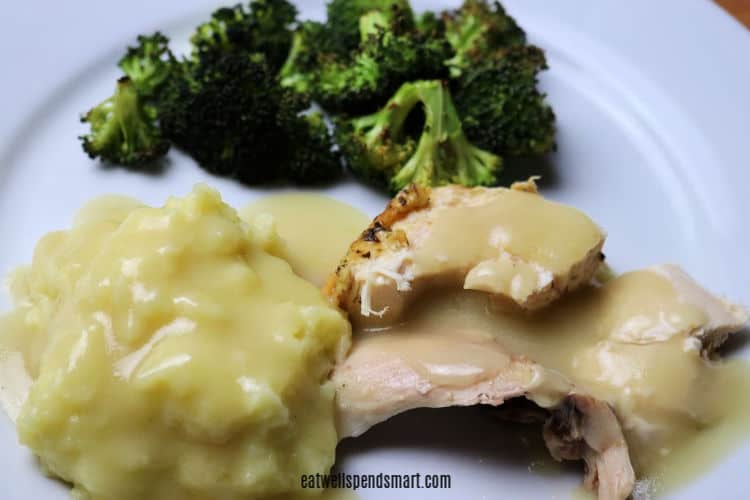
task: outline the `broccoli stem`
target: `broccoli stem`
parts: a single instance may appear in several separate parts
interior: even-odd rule
[[[441,81],[422,81],[404,84],[385,108],[386,121],[395,127],[390,132],[396,137],[400,137],[407,117],[414,107],[421,104],[424,110],[425,120],[423,130],[414,153],[405,164],[391,179],[391,190],[398,190],[411,183],[426,185],[444,184],[451,182],[470,186],[492,184],[496,181],[494,172],[499,168],[500,159],[496,156],[472,145],[464,135],[459,117],[446,84]],[[376,133],[374,128],[369,135]]]
[[[430,186],[458,183],[469,186],[496,184],[496,175],[502,166],[500,157],[474,146],[465,135],[447,83],[441,80],[424,80],[404,83],[380,111],[363,117],[338,120],[336,128],[337,139],[352,172],[359,177],[375,184],[386,184],[393,191],[397,191],[411,183]],[[420,132],[413,130],[412,112],[421,107],[424,119]]]
[[[413,108],[423,102],[423,97],[418,88],[419,84],[428,82],[405,83],[381,111],[358,119],[358,129],[367,131],[366,136],[366,142],[371,148],[375,148],[384,138],[398,142],[402,140],[404,125]]]
[[[280,84],[284,87],[291,88],[300,93],[304,93],[309,91],[313,77],[310,73],[301,72],[299,66],[300,60],[308,56],[309,48],[305,39],[302,31],[298,31],[293,35],[291,47],[288,56],[279,73]]]
[[[456,124],[460,133],[460,125],[449,95],[441,81],[429,81],[403,85],[398,94],[405,91],[411,102],[407,115],[415,105],[422,104],[425,116],[424,128],[415,152],[407,162],[391,180],[391,189],[397,190],[412,182],[424,185],[430,185],[435,177],[442,178],[441,172],[435,171],[441,163],[440,158],[444,153],[443,147],[450,135],[455,135]]]
[[[141,165],[164,155],[169,147],[169,143],[162,138],[161,132],[156,124],[153,109],[144,105],[132,81],[127,76],[118,80],[114,95],[92,109],[83,117],[83,121],[91,123],[91,133],[81,137],[84,149],[92,158],[99,157],[110,162],[125,165]]]

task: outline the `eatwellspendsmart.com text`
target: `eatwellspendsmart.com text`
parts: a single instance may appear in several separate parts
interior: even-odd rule
[[[426,474],[422,473],[400,474],[379,473],[375,474],[353,474],[340,472],[332,474],[305,474],[300,477],[302,489],[339,488],[345,488],[355,490],[364,489],[451,489],[452,478],[450,474]]]

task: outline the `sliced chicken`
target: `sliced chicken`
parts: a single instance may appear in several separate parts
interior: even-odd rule
[[[571,460],[584,459],[586,466],[586,473],[584,479],[584,487],[596,492],[599,500],[618,499],[628,498],[633,490],[635,478],[628,451],[618,420],[608,404],[588,396],[572,394],[553,410],[544,427],[544,437],[548,448],[553,457],[558,460]]]
[[[507,189],[468,188],[452,186],[429,189],[412,186],[400,192],[353,245],[323,290],[333,302],[349,313],[356,330],[352,350],[332,374],[337,390],[339,436],[356,436],[391,416],[413,408],[477,405],[499,406],[515,398],[525,398],[545,411],[544,438],[555,459],[584,459],[587,469],[585,484],[597,492],[600,500],[625,499],[635,486],[628,443],[644,467],[668,453],[712,415],[710,388],[720,380],[704,358],[748,320],[748,311],[706,291],[676,266],[662,265],[599,282],[604,234],[588,217],[574,209],[540,198],[532,180]]]
[[[349,311],[354,323],[385,324],[395,321],[410,301],[424,290],[436,286],[456,286],[491,293],[522,309],[533,310],[546,306],[564,293],[588,282],[597,270],[603,257],[601,250],[605,236],[599,227],[584,214],[573,208],[546,200],[537,194],[533,179],[507,188],[469,188],[453,185],[435,188],[411,186],[401,191],[352,245],[348,253],[323,289],[336,304]]]
[[[511,355],[496,341],[479,332],[457,331],[453,334],[435,334],[425,331],[401,332],[364,335],[357,338],[347,359],[334,371],[333,380],[337,390],[337,424],[340,437],[358,436],[373,425],[401,412],[418,407],[441,407],[483,404],[497,406],[512,398],[525,397],[548,411],[549,416],[545,425],[544,436],[551,453],[556,459],[585,460],[587,470],[585,484],[598,493],[599,500],[623,500],[631,493],[634,482],[634,474],[629,458],[627,446],[616,417],[608,405],[585,395],[576,393],[573,385],[560,375],[525,358]]]
[[[697,323],[687,332],[672,332],[672,334],[679,333],[700,343],[703,353],[708,357],[727,340],[730,334],[738,332],[750,319],[750,312],[744,307],[713,294],[701,286],[683,270],[679,266],[668,264],[652,266],[649,270],[667,279],[672,285],[681,302],[688,304],[702,311],[704,316],[703,321]],[[623,339],[642,342],[656,339]]]
[[[524,397],[548,411],[544,434],[550,453],[557,459],[583,459],[587,465],[586,485],[598,492],[599,499],[626,498],[633,486],[633,471],[625,438],[644,457],[672,447],[687,435],[683,425],[694,426],[706,409],[704,395],[715,373],[702,357],[749,321],[747,310],[709,293],[676,266],[664,265],[623,274],[600,286],[591,285],[532,315],[493,308],[489,295],[479,292],[458,290],[432,291],[413,304],[401,322],[379,331],[358,329],[349,355],[335,370],[332,377],[338,392],[338,426],[341,437],[359,435],[373,425],[406,410],[421,407],[466,406],[480,404],[498,406],[513,398]]]

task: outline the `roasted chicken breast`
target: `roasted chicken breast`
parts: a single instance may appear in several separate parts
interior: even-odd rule
[[[452,335],[434,335],[424,330],[407,333],[365,335],[357,338],[347,359],[336,368],[332,377],[337,391],[337,426],[340,438],[360,435],[372,426],[406,410],[423,407],[467,406],[481,404],[497,406],[510,399],[524,397],[549,411],[543,433],[552,456],[559,460],[586,460],[585,485],[598,493],[601,500],[622,500],[630,494],[634,483],[634,473],[629,459],[627,446],[615,414],[607,404],[577,392],[574,386],[562,376],[526,358],[511,355],[498,342],[466,332],[457,332]]]
[[[537,193],[533,179],[523,183],[516,183],[510,188],[469,188],[453,185],[435,188],[411,186],[399,193],[353,244],[323,290],[335,303],[348,311],[354,323],[385,324],[395,321],[410,302],[424,290],[438,286],[460,286],[465,289],[485,291],[522,309],[535,310],[545,306],[567,291],[572,290],[589,281],[599,267],[605,235],[593,221],[576,209],[546,200]]]
[[[377,423],[411,408],[477,405],[500,406],[510,400],[526,399],[544,411],[544,438],[555,459],[583,459],[586,464],[585,485],[597,492],[599,500],[623,500],[631,494],[635,479],[628,443],[631,439],[641,450],[655,442],[658,454],[674,444],[673,418],[690,426],[695,418],[695,383],[703,387],[710,372],[706,358],[731,334],[748,321],[748,311],[706,291],[679,268],[668,264],[623,274],[602,284],[598,278],[604,234],[593,221],[577,210],[542,199],[532,180],[509,188],[410,187],[400,192],[353,244],[323,289],[329,299],[348,313],[354,325],[353,348],[331,375],[337,390],[337,424],[340,437],[358,436]]]

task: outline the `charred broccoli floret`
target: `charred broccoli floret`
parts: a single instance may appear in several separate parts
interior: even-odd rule
[[[164,139],[156,121],[155,110],[143,103],[133,82],[127,77],[122,77],[117,83],[114,95],[93,108],[82,117],[80,121],[90,124],[90,133],[80,137],[84,151],[92,158],[99,158],[110,163],[131,166],[142,166],[165,155],[169,148],[169,143]]]
[[[158,32],[150,36],[139,36],[137,46],[128,47],[126,54],[120,59],[119,64],[126,76],[119,79],[113,95],[89,111],[80,120],[90,125],[90,133],[80,136],[84,151],[92,158],[100,158],[109,163],[135,167],[141,167],[165,155],[170,147],[159,127],[155,99],[159,90],[170,77],[176,63],[175,59],[168,47],[168,39]]]
[[[467,185],[496,184],[502,158],[542,154],[555,147],[555,116],[537,87],[537,74],[547,66],[542,50],[526,45],[525,33],[497,2],[490,0],[465,0],[459,9],[439,14],[428,12],[415,16],[407,0],[329,0],[326,22],[296,21],[296,8],[287,0],[252,0],[248,5],[220,8],[192,34],[192,51],[180,60],[171,53],[165,35],[140,36],[118,63],[127,77],[119,82],[116,93],[82,118],[91,125],[91,133],[81,137],[86,152],[117,164],[139,165],[165,154],[170,142],[188,152],[205,170],[253,185],[288,180],[301,183],[325,182],[340,174],[342,151],[351,170],[361,178],[397,190],[411,182],[432,185],[454,182]],[[315,103],[334,120],[337,146],[333,144],[325,116],[308,110]]]
[[[349,166],[353,173],[360,178],[374,184],[384,185],[394,192],[411,183],[433,186],[454,183],[470,186],[495,184],[501,165],[500,157],[472,145],[464,134],[446,82],[434,80],[405,83],[380,111],[367,116],[337,120],[336,137]],[[414,119],[421,116],[423,120]]]
[[[307,114],[287,129],[293,144],[286,168],[285,177],[298,183],[307,185],[327,183],[339,177],[342,172],[341,160],[338,154],[332,153],[333,144],[328,127],[322,115],[318,112]]]
[[[408,9],[408,4],[402,0],[334,0],[328,7],[328,22],[304,21],[298,24],[293,36],[292,46],[280,71],[280,78],[283,85],[304,93],[310,93],[318,80],[318,73],[322,64],[340,61],[347,61],[359,47],[361,38],[359,29],[360,17],[370,11],[386,8],[390,13],[391,6],[398,5]]]
[[[226,7],[216,10],[209,21],[199,26],[191,39],[194,49],[195,57],[199,59],[208,53],[215,52],[223,53],[240,52],[247,54],[258,52],[265,54],[268,65],[275,71],[280,68],[286,59],[292,42],[292,33],[291,26],[295,21],[297,12],[295,7],[286,0],[255,0],[249,3],[249,10],[239,4],[232,7]]]
[[[442,78],[448,76],[443,62],[453,51],[443,36],[434,36],[434,31],[423,32],[418,29],[410,9],[404,9],[399,6],[391,6],[386,10],[371,10],[359,17],[359,29],[360,43],[357,49],[344,56],[339,56],[333,53],[323,54],[319,57],[319,66],[313,92],[314,97],[324,109],[336,113],[359,114],[373,111],[383,104],[401,84],[410,81]]]
[[[321,23],[310,21],[301,23],[294,34],[292,44],[287,58],[280,71],[279,76],[282,86],[291,88],[300,93],[311,93],[316,82],[319,63],[319,54],[324,53],[327,39],[325,26]]]
[[[455,84],[455,102],[467,137],[478,146],[502,156],[526,156],[546,153],[555,148],[555,114],[545,99],[545,95],[537,89],[537,73],[547,67],[543,51],[535,46],[515,47],[498,52],[481,64],[467,71]]]
[[[446,62],[451,68],[451,76],[458,76],[464,71],[480,63],[489,55],[494,53],[500,49],[515,46],[520,46],[526,44],[526,35],[513,18],[506,13],[504,9],[498,2],[490,3],[486,0],[465,0],[462,6],[456,10],[443,13],[446,29],[446,36],[455,51],[455,55]]]
[[[359,47],[361,38],[360,33],[360,18],[369,12],[373,11],[388,12],[394,9],[402,12],[408,17],[414,17],[408,0],[332,0],[327,6],[327,20],[326,24],[329,42],[326,48],[326,52],[332,52],[340,56],[347,56]]]
[[[311,104],[304,97],[280,86],[275,73],[267,64],[262,54],[230,53],[209,56],[207,52],[198,62],[183,62],[183,74],[172,80],[164,92],[160,106],[161,125],[165,133],[175,144],[195,158],[203,168],[217,175],[233,177],[247,184],[258,184],[286,180],[304,182],[329,180],[340,172],[340,168],[335,169],[330,166],[339,163],[328,138],[313,120],[299,115]],[[304,178],[296,177],[302,171]]]
[[[121,58],[118,64],[125,74],[135,86],[141,97],[153,97],[157,92],[160,86],[166,81],[174,67],[176,61],[168,46],[169,39],[158,31],[150,36],[139,35],[137,39],[138,45],[128,47],[126,54]]]
[[[442,18],[437,16],[434,12],[426,11],[416,17],[415,21],[417,30],[426,36],[434,38],[443,38],[446,34],[446,28],[445,23]]]

